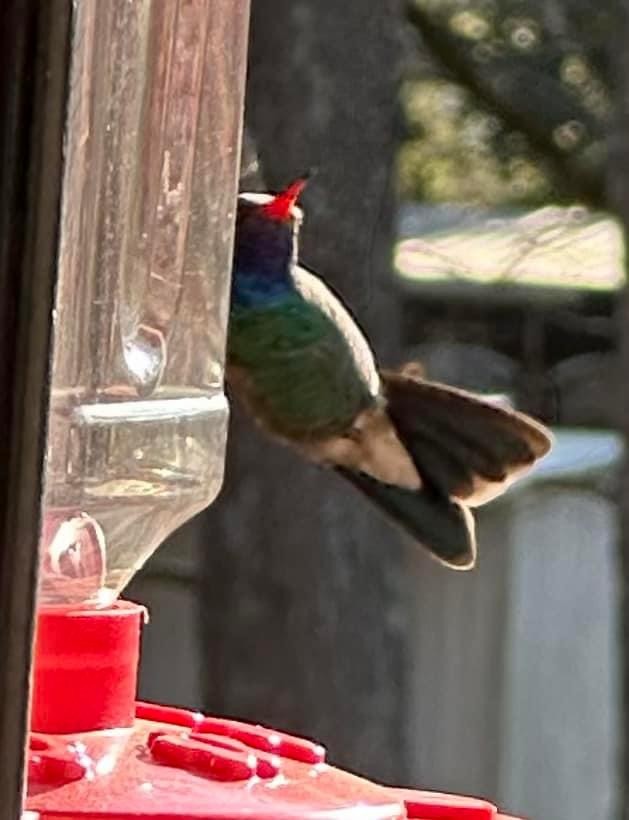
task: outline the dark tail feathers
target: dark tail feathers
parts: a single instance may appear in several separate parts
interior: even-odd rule
[[[467,507],[481,505],[499,495],[550,449],[552,440],[546,428],[525,415],[497,405],[465,391],[426,381],[410,374],[384,371],[381,375],[388,413],[399,437],[409,453],[422,479],[422,490],[415,491],[384,484],[371,477],[340,468],[339,472],[440,560],[453,568],[466,569],[474,565],[476,553],[473,516]]]
[[[383,512],[394,521],[409,535],[427,549],[442,562],[455,569],[464,570],[474,567],[476,555],[475,528],[473,516],[465,506],[425,489],[415,491],[382,483],[363,473],[355,473],[346,468],[336,467],[337,471],[363,493]]]

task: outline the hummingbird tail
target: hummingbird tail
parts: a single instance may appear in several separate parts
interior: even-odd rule
[[[476,557],[475,525],[472,514],[464,505],[444,497],[428,488],[416,491],[383,483],[364,473],[358,473],[344,467],[336,467],[336,471],[350,482],[390,519],[441,562],[454,569],[462,570],[471,569],[474,565]]]
[[[387,402],[387,411],[399,437],[412,459],[421,478],[423,487],[430,488],[442,497],[454,499],[472,507],[481,505],[503,493],[511,483],[530,469],[534,463],[549,451],[552,441],[549,431],[531,418],[494,401],[454,388],[385,370],[381,375]]]
[[[464,391],[423,380],[419,375],[407,371],[381,373],[383,391],[387,400],[386,410],[400,441],[410,456],[421,481],[421,487],[417,490],[385,483],[365,473],[337,466],[337,470],[377,506],[443,563],[458,569],[469,569],[474,565],[476,552],[473,516],[469,508],[483,504],[499,495],[550,449],[552,439],[547,429],[529,417],[498,403]]]

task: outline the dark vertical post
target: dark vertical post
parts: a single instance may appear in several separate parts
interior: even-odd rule
[[[37,558],[48,389],[49,349],[54,286],[56,273],[57,236],[62,162],[62,145],[71,13],[71,0],[3,0],[0,25],[0,51],[3,63],[0,73],[0,352],[0,698],[0,820],[18,820],[21,814],[24,752],[28,710],[30,658],[37,576]]]

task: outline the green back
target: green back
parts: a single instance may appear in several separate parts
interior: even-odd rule
[[[247,373],[248,397],[265,423],[277,432],[288,436],[307,439],[344,432],[360,412],[374,402],[368,387],[358,370],[346,339],[331,318],[316,305],[306,301],[298,294],[293,294],[275,305],[254,308],[232,307],[228,340],[228,362],[243,369]]]

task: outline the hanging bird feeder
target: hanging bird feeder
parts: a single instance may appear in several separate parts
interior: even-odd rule
[[[68,28],[49,28],[68,44],[69,67],[65,88],[57,87],[65,112],[61,201],[31,199],[32,207],[49,207],[51,224],[58,219],[57,270],[39,564],[40,568],[27,759],[26,810],[42,820],[124,820],[134,818],[231,820],[380,819],[496,820],[497,809],[484,801],[385,788],[332,767],[318,743],[268,728],[135,700],[140,633],[147,614],[143,607],[119,598],[127,584],[166,536],[214,500],[222,481],[228,410],[223,390],[223,370],[249,7],[247,0],[167,3],[152,0],[67,3]],[[14,686],[14,701],[0,703],[2,719],[27,698]],[[26,681],[24,670],[13,668],[12,684]],[[5,780],[0,780],[0,803],[9,806]],[[38,9],[45,16],[64,5],[60,2]],[[1,740],[11,740],[8,724],[0,722]],[[40,60],[32,69],[51,81]],[[20,331],[28,342],[36,330],[23,326]]]

